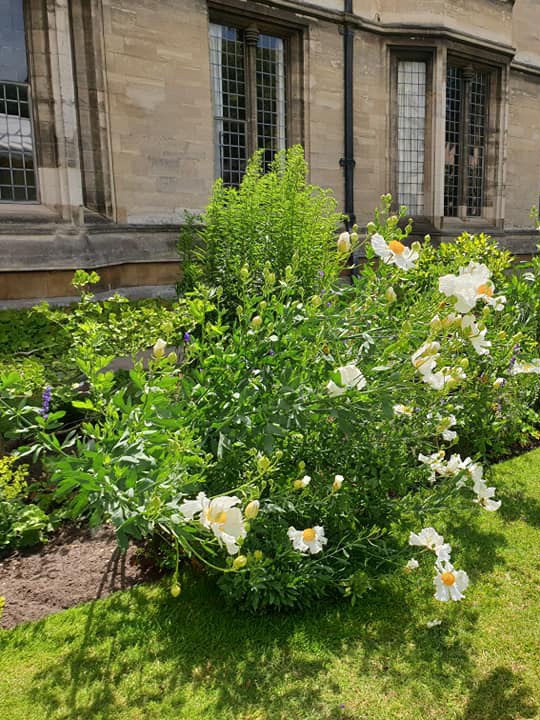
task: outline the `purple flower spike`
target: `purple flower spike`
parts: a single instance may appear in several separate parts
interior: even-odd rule
[[[191,337],[189,332],[185,332],[183,337],[185,345],[186,343],[187,345],[190,341],[190,337]]]
[[[268,352],[268,355],[273,356],[275,355],[275,351],[272,349],[271,348]]]
[[[324,272],[321,268],[321,270],[319,270],[319,273],[320,277],[324,277]]]
[[[42,407],[39,413],[46,419],[48,419],[51,396],[51,389],[50,385],[47,385],[43,393],[42,400]]]

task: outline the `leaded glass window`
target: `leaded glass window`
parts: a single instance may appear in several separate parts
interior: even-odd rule
[[[426,86],[427,64],[423,61],[400,60],[398,64],[397,91],[398,112],[397,125],[398,165],[398,196],[399,204],[407,206],[410,213],[416,215],[421,215],[424,211],[424,163],[425,141],[426,103]]]
[[[260,33],[252,27],[243,29],[210,23],[210,57],[216,155],[216,174],[221,177],[226,185],[239,186],[249,157],[257,149],[263,149],[263,163],[266,170],[276,152],[286,147],[286,117],[285,50],[283,38]]]
[[[0,0],[0,202],[25,202],[37,200],[34,144],[32,124],[23,10],[23,0]]]
[[[469,66],[465,68],[447,65],[445,153],[444,215],[454,218],[463,214],[470,217],[480,217],[484,208],[487,116],[488,108],[488,73],[475,70]]]

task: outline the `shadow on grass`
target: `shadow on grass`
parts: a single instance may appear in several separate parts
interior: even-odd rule
[[[515,720],[523,718],[538,718],[537,712],[539,708],[534,699],[532,690],[522,682],[518,676],[506,667],[498,667],[491,672],[472,692],[461,720]]]
[[[268,615],[255,618],[226,609],[209,580],[188,583],[185,592],[177,601],[170,598],[165,588],[135,589],[74,611],[79,635],[66,646],[62,655],[33,676],[32,702],[44,711],[44,717],[65,720],[83,720],[121,717],[146,718],[184,718],[183,710],[196,693],[209,708],[196,717],[213,717],[218,707],[223,717],[263,720],[319,718],[348,718],[346,709],[328,706],[328,696],[341,697],[341,679],[328,671],[337,658],[346,658],[348,676],[355,682],[369,674],[381,676],[392,686],[413,681],[419,676],[428,677],[432,695],[442,697],[454,680],[461,683],[472,671],[466,639],[453,631],[453,618],[461,615],[461,627],[475,627],[476,613],[463,607],[445,607],[447,618],[441,628],[429,629],[415,618],[413,605],[403,586],[388,586],[354,608],[342,605],[321,605],[302,615]],[[31,627],[34,638],[48,631],[46,620]],[[324,687],[326,702],[320,695]]]

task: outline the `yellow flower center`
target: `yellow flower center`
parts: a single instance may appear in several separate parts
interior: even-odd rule
[[[487,295],[488,297],[492,297],[493,293],[493,289],[490,284],[485,283],[478,287],[477,292],[477,294],[482,295]]]
[[[447,586],[452,586],[455,582],[456,579],[454,574],[452,572],[446,571],[441,574],[441,581]]]
[[[530,370],[532,369],[532,365],[529,363],[524,363],[523,368],[525,370]]]
[[[313,542],[314,541],[316,536],[315,532],[312,528],[308,528],[303,531],[303,540],[307,543]]]
[[[206,516],[207,520],[211,523],[217,523],[221,524],[226,522],[227,515],[226,511],[218,512],[215,510],[208,509],[206,512]]]
[[[393,240],[388,243],[388,247],[396,254],[399,255],[403,253],[405,249],[405,244],[404,246],[401,242],[394,240]]]

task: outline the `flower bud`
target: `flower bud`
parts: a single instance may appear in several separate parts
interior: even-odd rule
[[[344,477],[342,475],[336,474],[335,477],[332,487],[333,492],[336,492],[340,490],[344,481]]]
[[[249,274],[250,276],[249,269],[249,268],[246,263],[241,269],[239,274],[240,274],[241,279],[245,281],[249,279]]]
[[[319,295],[315,295],[311,297],[311,303],[313,307],[318,307],[321,305],[322,301],[320,296]]]
[[[173,583],[173,584],[170,589],[170,593],[172,597],[178,597],[181,592],[181,587],[177,582]]]
[[[163,357],[165,350],[167,344],[166,341],[160,338],[156,342],[154,346],[152,352],[153,356],[157,361]]]
[[[357,227],[355,224],[353,227],[353,232],[350,233],[350,238],[352,246],[358,242],[358,236]],[[356,229],[356,230],[354,229],[355,227]]]
[[[337,248],[339,252],[343,254],[350,253],[351,247],[350,234],[346,231],[341,233],[338,239],[337,244]]]
[[[257,330],[261,327],[262,323],[262,319],[261,316],[257,315],[252,318],[251,323],[252,327]]]
[[[393,288],[394,287],[388,287],[385,293],[386,301],[390,304],[394,303],[397,299],[397,296]]]
[[[247,557],[244,555],[240,555],[235,558],[235,559],[233,563],[233,569],[235,570],[239,570],[243,568],[247,565]]]
[[[465,357],[466,358],[461,359],[459,363],[460,367],[466,370],[469,368],[469,359]]]
[[[440,318],[438,314],[436,314],[432,319],[430,322],[430,328],[433,333],[435,333],[441,330],[443,325]]]
[[[377,230],[375,223],[371,222],[370,221],[367,225],[367,232],[370,234],[374,234]]]
[[[167,360],[172,364],[176,364],[177,360],[177,354],[174,352],[172,352],[167,355]]]
[[[271,464],[271,462],[268,457],[264,456],[266,455],[261,455],[257,460],[257,468],[260,474],[263,474],[267,472]]]
[[[424,237],[424,241],[425,243],[429,243],[431,240],[431,236],[428,234],[427,233]]]
[[[252,500],[246,507],[244,513],[246,517],[251,520],[255,519],[258,514],[259,510],[260,504],[258,500]]]
[[[263,559],[263,554],[261,550],[256,550],[253,555],[254,555],[255,560],[260,561]]]
[[[419,241],[414,241],[411,245],[411,250],[415,252],[420,253],[422,249],[422,247]]]

